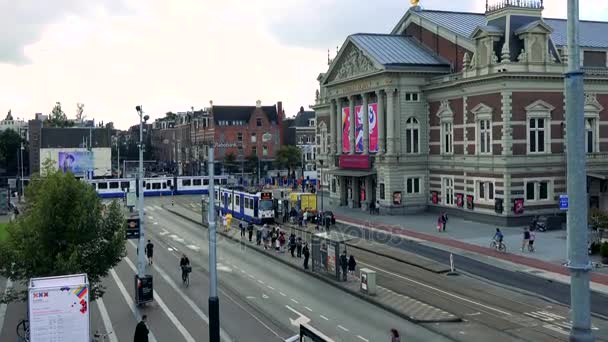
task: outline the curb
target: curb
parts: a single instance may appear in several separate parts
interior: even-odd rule
[[[367,302],[377,306],[385,310],[416,324],[425,323],[439,323],[462,322],[461,318],[456,316],[452,319],[421,320],[408,315],[382,303],[378,302],[367,296],[366,296],[359,292],[343,287],[334,281],[318,274],[308,271],[303,272],[322,281],[339,289],[357,297]],[[257,248],[250,248],[259,253],[270,257],[280,262],[300,271],[304,271],[299,267],[289,262],[285,261],[281,258],[270,253],[267,253]],[[185,215],[163,206],[168,211],[175,215],[204,227],[201,223],[190,218]],[[218,231],[217,233],[234,241],[242,244],[242,241]]]

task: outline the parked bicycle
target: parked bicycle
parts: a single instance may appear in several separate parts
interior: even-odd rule
[[[98,331],[97,330],[93,336],[92,342],[103,342],[109,340],[109,335],[113,333],[114,332],[108,332],[104,334],[102,334]]]
[[[491,247],[492,248],[500,252],[506,253],[507,249],[507,247],[505,243],[501,241],[493,240],[492,241],[490,245]]]
[[[25,319],[24,319],[19,322],[17,326],[16,331],[18,337],[18,341],[21,342],[29,342],[29,337],[30,333],[29,326],[29,320]]]

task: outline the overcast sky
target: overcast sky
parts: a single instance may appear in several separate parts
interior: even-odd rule
[[[134,106],[140,103],[152,118],[161,117],[166,111],[181,111],[208,106],[210,99],[216,104],[235,105],[254,105],[258,98],[267,106],[283,100],[288,116],[313,103],[318,74],[327,70],[327,49],[334,57],[337,44],[341,45],[348,34],[360,32],[389,32],[410,5],[406,0],[70,0],[0,0],[0,117],[11,109],[15,117],[31,119],[36,112],[49,113],[55,101],[61,101],[69,118],[74,116],[77,102],[85,103],[85,115],[105,122],[114,121],[117,127],[124,128],[137,123]],[[485,0],[422,0],[421,5],[427,9],[483,11]],[[608,0],[581,0],[581,18],[608,21]],[[545,0],[545,17],[566,17],[566,0]]]

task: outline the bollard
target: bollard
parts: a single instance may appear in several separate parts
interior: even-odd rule
[[[450,255],[450,270],[447,274],[447,275],[452,276],[458,275],[458,274],[455,269],[454,262],[453,254],[451,252]]]

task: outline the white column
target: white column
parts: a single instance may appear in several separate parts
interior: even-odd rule
[[[330,139],[329,154],[332,155],[336,153],[336,141],[337,133],[336,112],[336,107],[331,100],[330,105],[330,129],[329,133],[330,135]],[[325,143],[324,140],[323,143]]]
[[[395,130],[394,109],[394,99],[395,93],[394,89],[386,89],[387,103],[387,115],[386,126],[387,148],[387,155],[394,155],[395,151],[395,139],[394,134]]]
[[[340,98],[337,98],[335,107],[336,107],[335,113],[336,131],[336,136],[335,136],[337,143],[337,148],[335,152],[337,155],[341,155],[343,152],[343,144],[342,137],[343,139],[342,112],[342,102]]]
[[[362,107],[363,129],[363,154],[369,154],[369,112],[368,103],[369,98],[367,93],[364,93],[361,95],[362,99]]]
[[[385,123],[384,102],[384,98],[381,90],[376,91],[378,109],[377,110],[377,122],[376,122],[378,129],[378,154],[384,154],[386,150],[385,137],[385,126],[384,128]]]
[[[350,95],[348,99],[349,99],[349,116],[350,120],[349,139],[349,154],[355,154],[356,121],[355,108],[355,96]]]

